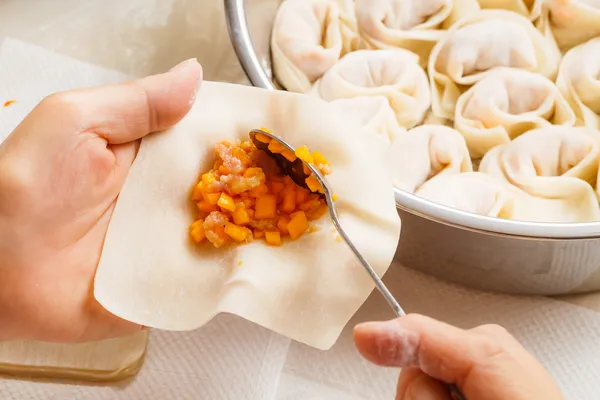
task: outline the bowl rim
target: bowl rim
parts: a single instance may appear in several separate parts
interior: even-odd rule
[[[600,222],[572,223],[556,223],[517,221],[479,215],[435,203],[394,187],[394,193],[396,205],[413,211],[425,218],[430,217],[437,222],[443,222],[453,225],[470,229],[513,236],[544,239],[585,239],[600,238]],[[254,86],[269,90],[277,90],[271,79],[261,64],[252,41],[246,17],[246,0],[225,0],[225,13],[229,36],[238,59],[247,77]]]
[[[424,199],[394,187],[394,196],[397,205],[423,215],[452,225],[492,233],[497,233],[512,236],[519,236],[531,238],[558,239],[587,239],[600,237],[600,222],[570,223],[535,222],[510,220],[494,217],[484,216],[456,209]]]

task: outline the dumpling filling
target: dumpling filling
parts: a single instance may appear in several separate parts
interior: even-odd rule
[[[306,188],[299,186],[288,176],[283,173],[274,159],[266,152],[257,148],[250,140],[235,142],[224,141],[216,144],[214,150],[216,159],[212,169],[202,175],[192,190],[192,199],[196,204],[198,212],[197,217],[190,227],[190,236],[194,242],[201,243],[207,241],[217,248],[233,243],[246,243],[259,238],[264,239],[268,245],[281,245],[284,237],[296,239],[311,230],[310,222],[318,219],[327,212],[327,206],[322,196],[323,187],[305,166]],[[257,135],[258,140],[268,144],[268,148],[271,153],[280,154],[292,162],[299,158],[318,167],[324,175],[331,173],[331,166],[325,157],[317,151],[311,153],[305,146],[299,148],[293,153],[266,135]]]

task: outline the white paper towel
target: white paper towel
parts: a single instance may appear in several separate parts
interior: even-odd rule
[[[360,358],[352,343],[352,326],[360,321],[392,318],[392,313],[376,291],[354,318],[332,350],[321,352],[296,343],[233,316],[221,315],[199,331],[185,333],[152,332],[146,362],[138,376],[132,382],[109,387],[92,387],[7,380],[0,380],[0,399],[36,399],[69,400],[74,399],[272,399],[317,399],[348,400],[393,398],[398,371],[372,366]],[[599,400],[600,393],[600,313],[570,304],[542,297],[523,297],[484,293],[451,285],[394,264],[384,279],[406,310],[418,312],[467,328],[486,323],[501,323],[544,363],[559,383],[568,399],[581,400]],[[123,75],[92,66],[10,39],[0,42],[0,103],[13,98],[20,101],[8,108],[0,108],[0,138],[4,137],[41,98],[53,91],[112,82],[123,79]]]

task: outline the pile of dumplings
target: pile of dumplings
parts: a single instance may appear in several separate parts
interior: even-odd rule
[[[600,189],[598,172],[600,161],[600,0],[283,0],[273,26],[271,49],[275,78],[286,90],[315,96],[332,103],[363,126],[366,134],[381,142],[389,153],[395,187],[440,204],[480,215],[523,221],[568,223],[600,221]]]

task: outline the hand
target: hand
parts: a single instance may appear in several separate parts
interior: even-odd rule
[[[165,74],[144,78],[134,82],[55,94],[43,100],[0,146],[0,340],[25,339],[64,342],[88,341],[124,335],[138,331],[141,327],[122,320],[104,310],[93,298],[92,285],[108,225],[118,195],[136,155],[139,139],[150,133],[168,128],[185,116],[190,108],[202,78],[201,68],[195,59],[182,63]]]
[[[378,365],[402,368],[397,388],[396,400],[451,400],[445,382],[456,384],[468,400],[527,400],[534,399],[555,400],[564,399],[559,389],[547,372],[508,332],[499,326],[487,325],[468,330],[463,330],[420,315],[409,315],[386,322],[371,322],[359,325],[355,329],[354,337],[358,350],[368,360]]]

